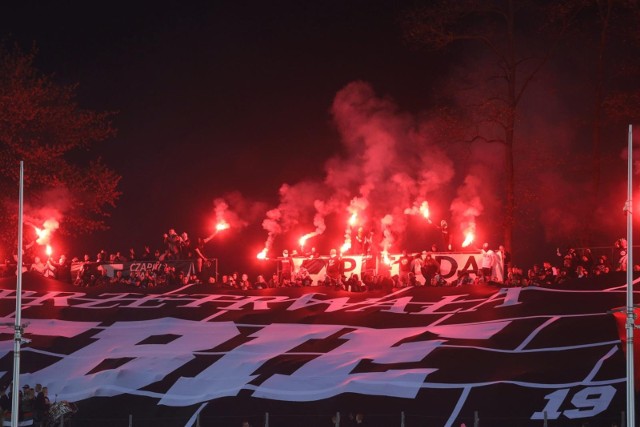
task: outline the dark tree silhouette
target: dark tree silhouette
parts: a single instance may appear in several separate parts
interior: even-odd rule
[[[554,27],[549,26],[545,9],[534,2],[472,0],[428,2],[407,12],[402,19],[404,34],[409,41],[435,49],[442,49],[455,44],[460,44],[460,54],[468,53],[478,58],[477,48],[481,48],[484,53],[479,61],[480,67],[488,76],[485,82],[484,98],[472,106],[466,106],[472,109],[480,131],[469,140],[501,144],[504,148],[505,201],[503,221],[505,246],[511,250],[516,206],[514,159],[514,147],[517,141],[517,129],[519,106],[533,80],[550,58],[566,26],[562,23]],[[490,58],[490,62],[484,62],[484,58]],[[473,50],[464,50],[473,46]]]
[[[628,52],[637,50],[640,41],[635,26],[640,14],[640,7],[636,1],[603,0],[566,0],[554,7],[554,15],[563,19],[572,20],[573,37],[569,51],[584,58],[585,69],[589,74],[592,107],[587,122],[591,130],[591,179],[590,216],[585,234],[590,237],[593,230],[588,228],[596,223],[598,202],[602,194],[602,172],[603,168],[602,147],[606,143],[605,132],[610,125],[623,129],[637,117],[640,95],[635,82],[637,78],[637,67],[635,57]]]
[[[113,113],[95,112],[79,108],[76,99],[76,87],[56,84],[53,78],[38,71],[34,66],[35,51],[26,53],[15,47],[0,46],[0,235],[5,244],[15,245],[15,237],[17,233],[17,208],[19,173],[19,161],[25,161],[25,218],[35,226],[41,226],[47,218],[59,221],[61,233],[75,235],[106,228],[105,220],[109,213],[108,209],[114,206],[120,195],[117,188],[120,177],[102,163],[100,159],[92,159],[90,149],[92,144],[107,139],[115,134],[110,118]]]

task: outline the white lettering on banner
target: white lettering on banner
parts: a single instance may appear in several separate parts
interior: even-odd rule
[[[350,298],[344,297],[325,299],[322,300],[314,298],[314,295],[325,295],[323,294],[309,294],[297,300],[287,309],[291,311],[319,304],[324,304],[329,306],[323,311],[327,313],[334,312],[350,308],[359,304],[356,302],[349,303]]]
[[[460,300],[460,298],[468,296],[467,294],[462,294],[460,295],[450,295],[444,296],[438,301],[429,304],[425,304],[426,308],[418,312],[412,313],[413,314],[425,315],[428,314],[435,314],[439,310],[443,310],[437,313],[441,314],[449,312],[455,312],[460,310],[460,308],[444,310],[444,308],[455,303],[464,303],[468,302],[464,300]]]
[[[38,336],[49,336],[70,338],[86,332],[97,326],[99,322],[79,322],[51,319],[23,319],[23,324],[27,324],[25,331],[29,337]],[[4,358],[7,354],[13,350],[13,340],[0,341],[0,359]],[[0,371],[0,376],[4,375],[6,371]]]
[[[71,338],[84,333],[99,326],[100,322],[81,322],[52,319],[23,319],[23,323],[28,324],[25,329],[25,333],[31,336],[47,336]]]
[[[363,262],[363,256],[349,256],[347,257],[342,257],[343,267],[343,273],[348,279],[353,274],[361,275]],[[294,257],[293,259],[294,272],[298,272],[302,266],[304,266],[305,261],[318,261],[326,263],[327,257],[312,258],[314,259]],[[309,271],[309,275],[314,284],[316,284],[320,281],[324,281],[326,274],[326,265],[316,272]]]
[[[138,308],[153,309],[162,307],[166,305],[166,303],[162,302],[159,304],[146,305],[152,302],[157,302],[162,300],[156,295],[141,295],[131,303],[127,305],[121,306],[124,308]]]
[[[282,303],[291,301],[288,296],[249,296],[227,295],[208,295],[184,305],[180,306],[186,308],[199,308],[204,304],[212,302],[223,303],[229,303],[229,305],[222,306],[218,306],[215,308],[222,310],[242,310],[246,308],[255,311],[269,310],[271,308],[270,303]]]
[[[209,303],[214,301],[219,302],[227,302],[232,303],[247,297],[242,295],[232,295],[215,294],[211,295],[207,295],[201,298],[194,299],[192,302],[180,306],[178,307],[191,308],[200,308],[204,304]],[[198,294],[193,295],[197,296]]]
[[[471,312],[475,311],[480,307],[493,303],[502,298],[504,298],[504,302],[496,307],[505,307],[519,304],[519,299],[521,292],[521,288],[502,288],[499,292],[491,295],[487,298],[479,299],[479,303],[474,306],[463,310],[463,312]]]
[[[100,295],[101,297],[106,296],[106,298],[103,298],[94,300],[90,300],[87,302],[75,305],[74,308],[80,308],[99,309],[114,308],[120,306],[120,303],[128,297],[134,296],[136,300],[140,297],[138,295],[127,293],[105,293]],[[104,305],[102,304],[111,303],[114,302],[116,304]]]
[[[251,381],[256,378],[255,371],[272,358],[286,352],[311,339],[324,339],[345,327],[339,325],[270,324],[250,336],[253,340],[243,344],[230,351],[216,362],[192,378],[180,377],[159,403],[172,406],[186,406],[212,399],[229,396],[234,396]]]
[[[352,309],[346,311],[350,312],[357,312],[364,311],[371,308],[380,308],[382,312],[399,313],[406,313],[407,306],[412,302],[412,297],[400,297],[402,298],[390,299],[377,299],[371,303],[371,300],[366,301],[364,306],[359,307],[356,309]]]
[[[51,291],[53,292],[48,292],[44,295],[30,299],[24,304],[23,303],[23,308],[37,306],[41,306],[48,300],[53,300],[55,307],[68,307],[70,299],[82,297],[85,294],[77,292],[63,292]],[[36,295],[36,293],[32,291],[31,295]]]
[[[445,280],[451,279],[455,280],[455,276],[458,271],[463,272],[468,272],[472,278],[478,270],[478,263],[481,258],[481,253],[432,253],[432,257],[437,260],[440,265],[440,273]],[[389,258],[392,262],[389,274],[392,276],[399,274],[399,264],[394,262],[402,256],[399,254],[395,254],[393,255],[389,255]]]
[[[288,297],[284,296],[249,296],[239,301],[234,303],[228,306],[218,307],[219,309],[230,310],[241,310],[246,307],[250,307],[250,309],[255,311],[262,310],[268,310],[269,308],[268,303],[274,303],[288,301]]]
[[[501,288],[499,292],[501,295],[505,295],[504,303],[496,306],[496,308],[505,307],[522,304],[519,300],[520,295],[523,288],[517,287],[513,288]],[[498,296],[495,293],[494,296]]]
[[[426,380],[431,373],[446,366],[425,367],[425,358],[435,350],[444,346],[448,339],[487,340],[508,327],[513,320],[444,324],[437,321],[427,326],[379,329],[359,326],[311,324],[244,325],[256,330],[249,335],[244,335],[233,322],[201,322],[168,318],[144,321],[118,322],[104,328],[97,322],[77,322],[43,319],[29,319],[31,336],[58,336],[71,338],[83,336],[88,345],[69,354],[45,353],[50,357],[59,359],[47,367],[21,376],[20,383],[46,383],[59,399],[76,401],[97,396],[109,397],[126,394],[154,397],[161,404],[177,407],[188,406],[218,398],[235,396],[242,390],[253,390],[254,397],[298,402],[320,400],[346,393],[414,399],[422,388],[463,389],[498,384],[504,381],[469,383],[430,383]],[[546,395],[547,404],[542,411],[533,413],[530,419],[537,419],[546,414],[550,419],[591,417],[609,408],[616,391],[612,385],[622,380],[602,378],[593,383],[581,382],[582,389],[575,389],[576,380],[570,380],[565,384],[551,383],[548,388],[566,387]],[[195,359],[196,355],[220,355],[219,360],[202,359],[196,377],[180,377],[172,383],[179,369]],[[329,339],[330,350],[300,353],[295,349],[311,340]],[[286,364],[287,375],[278,370],[277,357],[289,358],[300,367],[289,373],[291,365]],[[4,358],[11,350],[12,340],[0,341],[0,355]],[[236,341],[233,349],[209,353],[221,344],[227,347],[234,338],[245,338]],[[545,388],[541,382],[519,383],[521,387]],[[163,381],[162,386],[154,386],[155,392],[145,388]],[[26,352],[40,352],[34,348],[25,347]],[[576,344],[575,349],[584,348],[584,344]],[[437,335],[438,339],[430,339],[428,334]],[[482,350],[476,343],[472,348]],[[97,331],[92,337],[87,333]],[[417,367],[406,364],[419,363]]]
[[[164,270],[167,266],[171,266],[188,274],[192,274],[195,270],[192,260],[166,260],[164,261],[142,262],[137,261],[118,263],[96,263],[92,264],[93,268],[103,271],[108,277],[113,277],[117,271],[122,271],[125,276],[130,275],[131,272],[136,272],[157,271]],[[81,270],[83,263],[77,262],[72,264],[71,271],[76,273]]]
[[[168,318],[146,321],[118,322],[99,332],[93,337],[96,341],[43,369],[33,373],[23,375],[21,381],[47,383],[50,389],[57,390],[58,399],[76,401],[95,396],[114,396],[124,393],[131,393],[160,380],[194,358],[193,353],[214,347],[238,335],[239,331],[234,324],[229,322],[207,323]],[[125,359],[133,358],[115,369],[107,369],[92,373],[105,359]],[[178,336],[172,342],[159,344],[141,344],[147,337],[169,334]]]
[[[373,310],[397,314],[417,314],[421,315],[440,314],[447,312],[453,313],[464,309],[465,312],[475,311],[480,307],[493,304],[493,308],[501,308],[520,304],[520,296],[525,292],[550,292],[554,291],[541,288],[523,290],[519,288],[503,288],[484,298],[465,299],[469,294],[441,296],[439,301],[420,301],[411,296],[392,299],[397,293],[406,292],[411,288],[404,288],[397,292],[379,297],[366,299],[347,297],[327,298],[323,293],[311,293],[298,296],[235,295],[215,294],[144,294],[124,292],[120,293],[103,293],[92,297],[80,292],[53,292],[40,293],[33,291],[23,291],[23,308],[38,307],[50,301],[56,307],[70,307],[80,309],[100,310],[118,308],[139,309],[160,308],[172,303],[177,308],[199,309],[205,307],[215,310],[228,311],[250,310],[261,311],[285,308],[288,312],[320,305],[326,306],[324,313],[343,311],[350,312],[359,312]],[[0,290],[0,300],[15,300],[15,291]],[[6,316],[14,312],[12,308],[0,314]],[[409,307],[418,307],[421,311],[412,311]]]
[[[130,264],[129,269],[129,270],[133,272],[144,271],[151,270],[149,271],[154,271],[158,270],[161,265],[164,266],[167,264],[162,264],[158,262],[150,263],[152,262],[135,262]],[[120,269],[121,269],[125,266],[121,265],[120,264]]]
[[[253,395],[257,397],[290,401],[310,401],[322,399],[346,392],[406,398],[415,398],[427,375],[436,369],[406,369],[398,370],[392,369],[381,372],[364,372],[352,373],[353,369],[364,359],[370,359],[375,363],[383,364],[419,361],[440,345],[442,341],[430,341],[407,343],[396,346],[399,341],[427,332],[427,328],[376,329],[360,328],[339,337],[348,341],[337,348],[310,361],[290,375],[275,374],[258,386]]]

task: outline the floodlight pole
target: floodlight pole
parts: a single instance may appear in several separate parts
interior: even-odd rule
[[[627,422],[627,426],[631,427],[635,427],[635,407],[634,372],[634,334],[635,322],[634,305],[633,282],[633,240],[632,193],[633,189],[632,184],[633,166],[632,125],[629,125],[628,138],[628,175],[627,202],[625,207],[625,211],[627,216],[627,260],[626,277],[627,281],[626,306],[626,336],[627,358],[626,362],[627,374],[627,399],[626,404]]]
[[[18,232],[17,255],[17,272],[15,321],[14,326],[14,359],[12,389],[12,398],[11,427],[18,427],[19,405],[19,394],[20,356],[20,349],[22,338],[23,327],[21,323],[21,302],[22,280],[23,237],[23,190],[24,168],[23,161],[20,161],[19,193],[18,216]]]

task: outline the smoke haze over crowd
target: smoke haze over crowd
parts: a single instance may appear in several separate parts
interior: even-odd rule
[[[38,47],[37,66],[66,83],[79,81],[79,101],[88,108],[119,111],[114,122],[120,133],[96,152],[121,175],[122,196],[109,221],[111,230],[73,239],[59,235],[58,250],[75,255],[100,250],[140,250],[144,244],[162,248],[162,234],[171,228],[204,238],[215,233],[205,252],[220,259],[225,270],[256,264],[255,256],[265,248],[275,257],[284,249],[299,249],[301,236],[322,252],[341,247],[359,227],[372,232],[381,249],[418,251],[439,243],[441,219],[448,222],[454,248],[460,248],[468,232],[478,235],[472,247],[486,241],[494,248],[503,243],[505,184],[503,146],[497,142],[486,142],[497,133],[477,117],[454,115],[468,126],[455,126],[447,112],[480,102],[487,97],[486,77],[495,74],[496,64],[479,52],[470,55],[460,47],[446,53],[415,49],[403,38],[399,18],[411,3],[378,1],[261,4],[225,1],[214,4],[182,5],[177,2],[164,10],[136,5],[125,8],[114,7],[93,13],[87,5],[4,5],[1,21],[9,37],[27,49],[34,41]],[[600,193],[592,194],[589,110],[589,62],[571,48],[571,38],[534,79],[518,111],[515,150],[516,227],[514,231],[514,259],[522,265],[550,257],[557,246],[610,245],[624,233],[626,124],[610,123],[603,134]],[[30,220],[40,227],[51,217],[64,226],[65,190],[52,192],[50,204],[26,199]],[[222,221],[230,228],[215,230]]]

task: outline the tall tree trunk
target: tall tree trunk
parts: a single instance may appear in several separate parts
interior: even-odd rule
[[[505,126],[505,174],[506,194],[504,218],[504,245],[510,252],[513,248],[513,230],[516,224],[515,217],[515,185],[513,148],[514,144],[517,101],[516,91],[517,85],[517,63],[515,55],[515,35],[514,20],[515,22],[513,0],[509,0],[508,4],[507,37],[508,47],[506,68],[507,72],[508,96],[508,108]]]
[[[590,244],[592,230],[590,224],[594,223],[593,219],[596,211],[597,203],[599,196],[601,181],[601,155],[603,108],[604,91],[605,65],[604,59],[613,4],[613,0],[605,0],[604,8],[601,1],[597,1],[598,13],[601,25],[596,66],[594,100],[592,123],[592,167],[591,174],[592,178],[591,201],[591,220],[586,225],[587,236],[588,240],[587,244]]]

